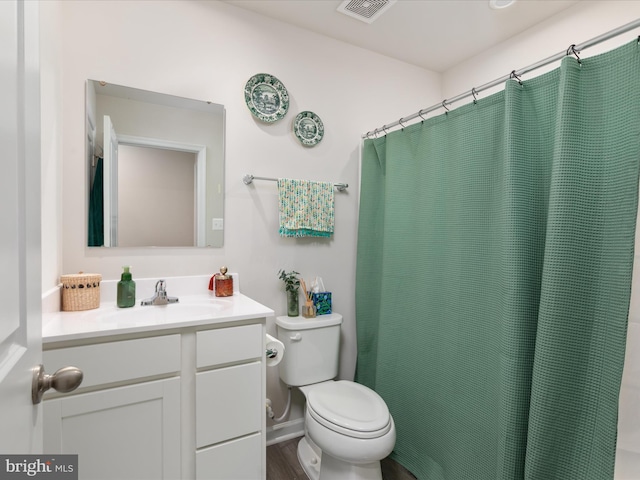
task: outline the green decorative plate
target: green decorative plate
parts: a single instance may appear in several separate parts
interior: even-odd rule
[[[248,80],[244,89],[245,102],[253,115],[262,121],[269,123],[274,122],[283,118],[287,112],[289,107],[289,98],[287,90],[284,86],[277,78],[272,75],[261,73],[255,75]]]
[[[296,116],[293,126],[294,133],[303,145],[311,147],[317,145],[322,140],[324,133],[324,125],[320,118],[314,113],[310,111],[303,111]]]

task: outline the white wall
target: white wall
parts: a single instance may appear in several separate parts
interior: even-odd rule
[[[572,44],[579,44],[640,18],[640,1],[593,1],[582,0],[576,7],[565,11],[506,42],[453,68],[443,75],[443,95],[450,98],[508,74],[513,70],[522,68],[566,50]],[[620,400],[619,434],[616,467],[616,479],[640,479],[640,386],[640,229],[636,235],[636,252],[627,344],[627,351]],[[580,54],[586,57],[607,51],[631,41],[640,35],[640,28],[586,50]],[[531,78],[558,66],[557,64],[529,73],[524,78]]]
[[[637,221],[633,279],[632,286],[632,294],[629,317],[629,323],[627,335],[627,348],[620,397],[619,427],[616,466],[616,480],[629,479],[637,479],[640,475],[640,338],[640,214]]]
[[[512,70],[518,70],[561,52],[565,52],[570,45],[574,44],[578,45],[609,31],[640,18],[640,2],[633,0],[601,0],[597,1],[583,0],[574,6],[504,42],[460,64],[444,73],[442,77],[444,98],[450,98],[509,74]],[[640,32],[634,31],[592,47],[580,54],[586,57],[610,50],[616,46],[629,42]],[[531,78],[551,69],[558,67],[558,62],[526,74],[522,79]],[[481,98],[503,87],[497,87],[478,95]],[[517,3],[512,8],[517,8]]]
[[[58,4],[51,2],[42,2],[40,6],[41,108],[41,134],[42,164],[41,180],[42,228],[42,291],[45,292],[58,284],[62,268],[62,157],[62,121],[61,114],[63,110],[62,91],[62,69],[61,58],[62,40],[60,33],[62,19]]]
[[[119,278],[122,265],[132,265],[133,278],[181,275],[214,274],[222,264],[240,275],[242,292],[282,314],[286,314],[285,292],[277,277],[278,269],[297,270],[308,280],[319,274],[333,294],[334,310],[344,315],[341,377],[351,377],[355,366],[355,319],[354,292],[358,189],[358,159],[361,134],[440,98],[439,75],[254,14],[222,2],[178,1],[66,1],[41,2],[44,10],[51,10],[63,20],[56,33],[62,37],[61,89],[46,100],[57,111],[62,127],[62,180],[51,185],[51,205],[62,202],[61,207],[47,209],[45,237],[61,226],[62,242],[48,249],[43,268],[48,274],[42,290],[55,286],[59,274],[81,271],[101,273],[106,280]],[[84,245],[86,216],[86,173],[84,165],[84,82],[89,78],[184,97],[213,101],[226,106],[226,182],[224,247],[219,249],[89,249]],[[262,176],[348,182],[348,192],[336,194],[336,229],[332,240],[279,238],[276,183],[256,181],[248,187],[241,180],[246,173]],[[279,77],[290,93],[290,112],[278,123],[267,125],[253,118],[245,104],[242,90],[249,77],[264,71]],[[324,121],[325,137],[315,148],[304,148],[292,133],[292,119],[302,110],[312,110]],[[267,389],[278,415],[284,408],[284,392],[275,371],[270,368]],[[293,408],[292,419],[301,417],[300,408]],[[48,219],[62,213],[61,224]],[[274,333],[273,319],[268,320],[268,329]],[[61,251],[61,263],[54,258]]]
[[[196,154],[192,152],[185,152],[166,149],[122,144],[118,148],[118,246],[125,246],[192,246],[196,244],[195,223],[195,176]]]

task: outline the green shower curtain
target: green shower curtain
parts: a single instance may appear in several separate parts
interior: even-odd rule
[[[88,224],[88,246],[104,246],[104,205],[103,182],[103,159],[98,156],[94,178],[90,193]]]
[[[636,40],[613,51],[580,61],[567,56],[558,69],[527,81],[509,80],[502,92],[379,138],[366,140],[363,147],[356,292],[358,355],[356,380],[376,390],[384,398],[397,425],[397,442],[392,456],[422,480],[603,480],[613,478],[618,398],[624,357],[634,246],[640,155],[640,48]]]

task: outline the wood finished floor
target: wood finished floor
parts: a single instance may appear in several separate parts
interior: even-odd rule
[[[308,480],[308,479],[297,459],[297,444],[300,438],[295,438],[290,440],[276,444],[267,447],[267,480]],[[415,477],[403,467],[389,458],[384,458],[381,463],[382,469],[382,475],[384,480],[415,480]]]

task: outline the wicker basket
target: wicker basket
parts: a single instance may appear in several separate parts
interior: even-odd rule
[[[100,283],[103,277],[99,274],[85,274],[81,272],[77,274],[61,275],[60,280],[62,284],[62,311],[78,311],[98,308],[100,303]]]

